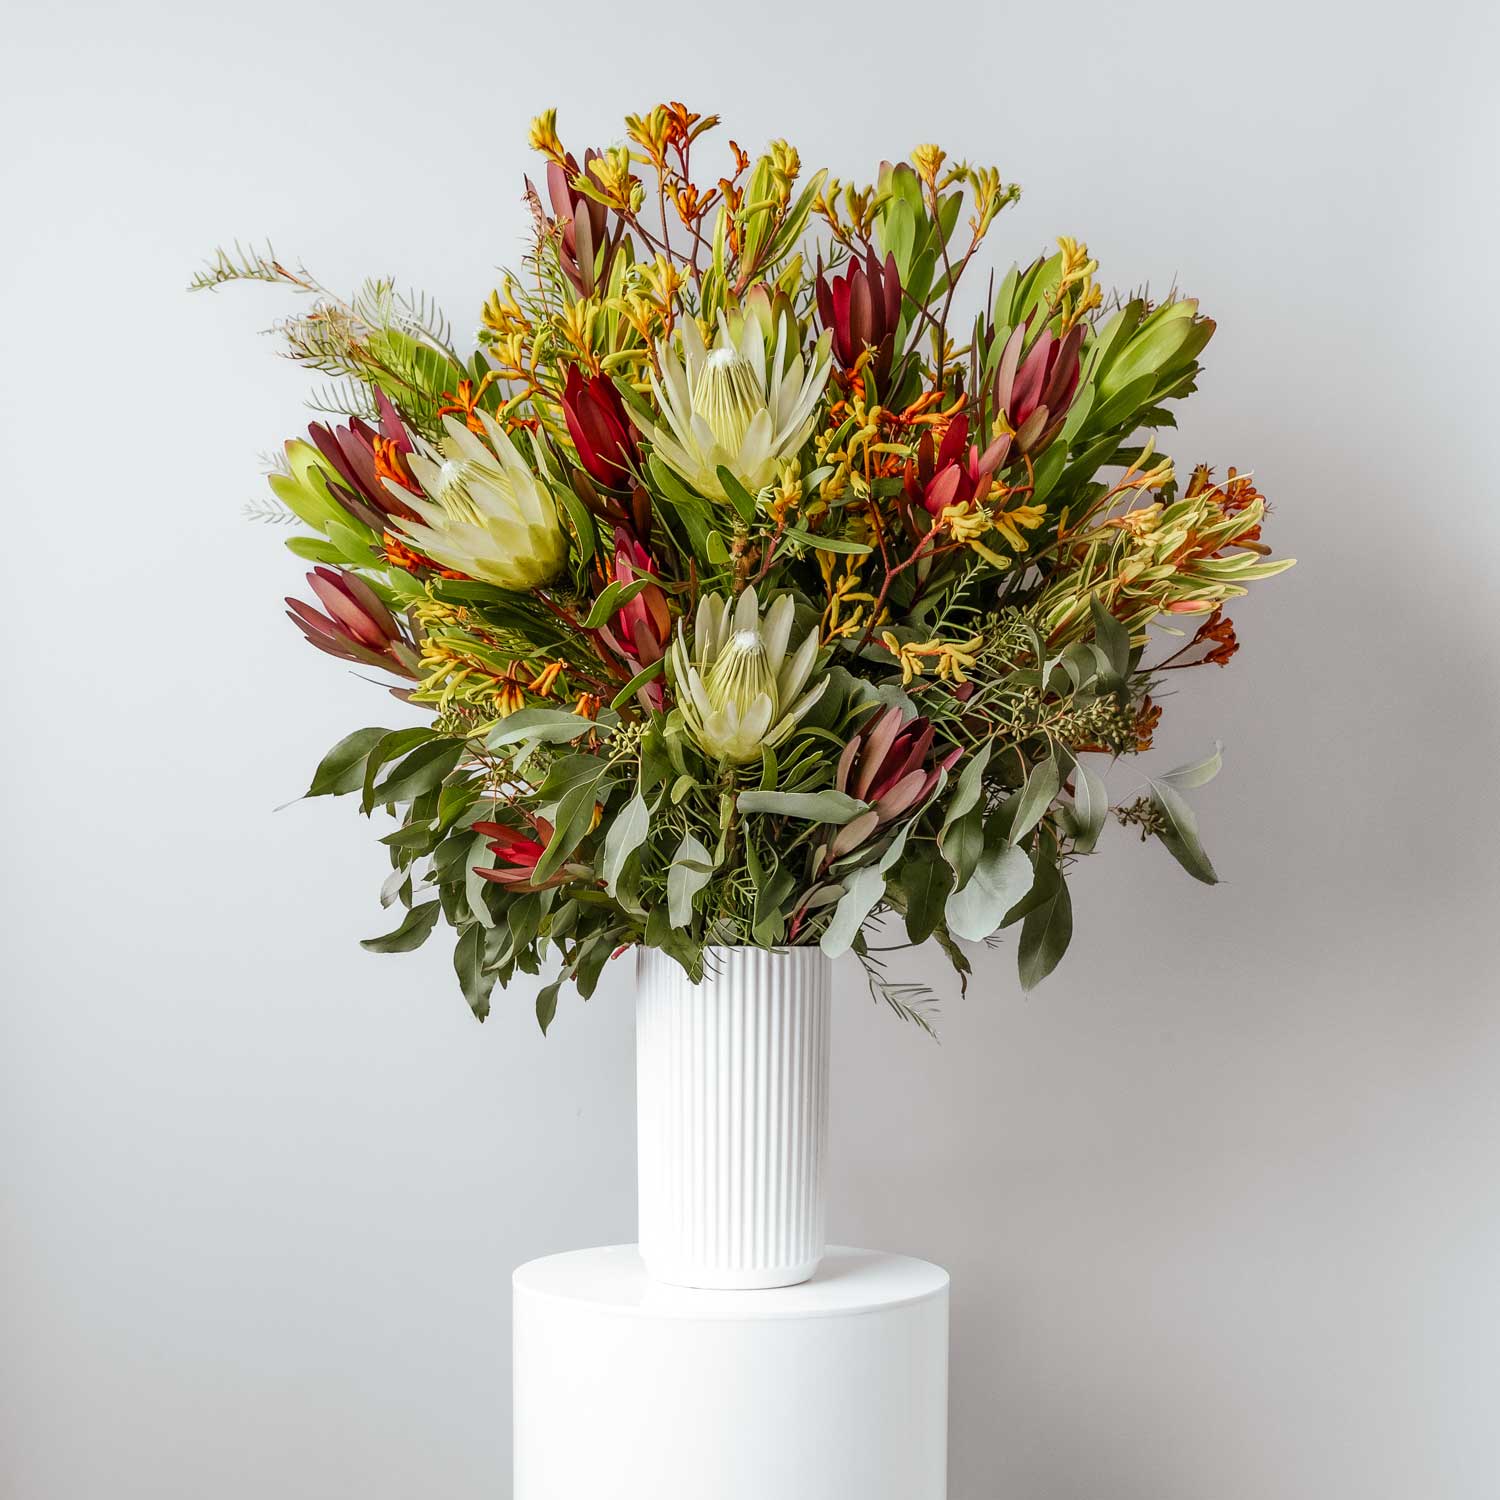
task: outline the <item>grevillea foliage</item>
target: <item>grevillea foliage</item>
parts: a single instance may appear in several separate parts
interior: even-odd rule
[[[1226,605],[1281,568],[1261,539],[1263,499],[1246,474],[1178,470],[1154,439],[1195,384],[1214,325],[1190,298],[1106,297],[1085,244],[1073,240],[979,288],[971,265],[1017,188],[928,144],[862,186],[804,172],[795,149],[780,140],[754,159],[732,141],[695,177],[716,121],[673,103],[625,120],[625,143],[572,154],[548,112],[531,126],[542,169],[524,188],[534,234],[529,255],[484,302],[477,350],[462,351],[429,303],[375,280],[344,300],[269,253],[218,253],[194,285],[255,278],[305,293],[304,309],[278,326],[290,355],[328,378],[314,403],[330,416],[287,444],[271,490],[302,529],[287,545],[314,568],[291,617],[321,651],[397,680],[398,723],[355,729],[325,756],[308,790],[387,812],[394,931],[365,945],[382,953],[414,948],[446,921],[465,998],[482,1019],[496,983],[561,962],[537,1003],[544,1030],[566,979],[587,997],[608,958],[635,943],[664,949],[697,976],[712,945],[813,945],[861,956],[880,995],[924,1025],[921,993],[886,982],[871,929],[939,945],[964,976],[964,947],[1012,929],[1025,987],[1052,971],[1073,931],[1067,872],[1113,819],[1158,839],[1196,879],[1215,880],[1183,793],[1218,770],[1218,751],[1111,808],[1100,768],[1149,747],[1165,677],[1236,652]]]

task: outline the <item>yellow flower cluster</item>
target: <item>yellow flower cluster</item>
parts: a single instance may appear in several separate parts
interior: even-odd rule
[[[924,674],[931,663],[938,677],[959,684],[967,683],[966,669],[975,667],[983,639],[979,634],[963,642],[933,640],[925,642],[901,642],[891,630],[882,632],[882,643],[898,661],[902,671],[903,685],[909,685],[915,678]]]

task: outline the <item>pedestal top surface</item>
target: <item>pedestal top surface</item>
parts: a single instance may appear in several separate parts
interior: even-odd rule
[[[755,1290],[703,1290],[673,1286],[653,1280],[646,1271],[634,1244],[565,1252],[525,1263],[513,1273],[515,1290],[598,1305],[615,1312],[661,1318],[731,1319],[804,1318],[878,1311],[942,1294],[950,1284],[946,1270],[913,1257],[831,1245],[813,1278],[796,1286]]]

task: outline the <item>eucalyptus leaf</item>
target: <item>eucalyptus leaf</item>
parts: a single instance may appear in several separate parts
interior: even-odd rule
[[[868,555],[874,550],[870,544],[837,537],[817,535],[793,526],[787,526],[782,533],[785,538],[824,552],[860,556]]]
[[[434,733],[426,726],[413,726],[384,734],[373,746],[366,757],[362,779],[362,807],[367,814],[376,804],[374,791],[381,769],[390,762],[408,753],[414,748],[432,739]]]
[[[489,835],[480,834],[473,837],[464,872],[464,887],[468,907],[480,926],[487,929],[493,926],[495,921],[487,900],[487,889],[491,883],[476,871],[481,868],[493,868],[495,863],[494,855],[488,846],[490,841]]]
[[[909,940],[914,944],[921,944],[930,937],[943,915],[944,906],[953,887],[954,877],[950,866],[934,853],[915,855],[904,862],[898,873],[898,883],[906,901],[905,922]]]
[[[953,796],[950,800],[940,836],[946,835],[950,827],[978,804],[982,790],[982,777],[991,753],[991,742],[985,741],[972,753],[964,764],[958,776]]]
[[[591,780],[584,780],[570,788],[557,805],[553,833],[533,871],[532,882],[538,885],[549,879],[575,850],[590,830],[608,763],[600,760],[598,774]]]
[[[1028,914],[1023,923],[1018,948],[1018,971],[1023,990],[1030,991],[1053,971],[1064,954],[1071,940],[1073,926],[1071,900],[1067,885],[1059,872],[1052,895]]]
[[[962,889],[954,891],[947,899],[944,915],[947,928],[955,936],[973,941],[983,941],[998,929],[1007,911],[1030,890],[1033,879],[1032,863],[1026,853],[1012,844],[1002,844],[997,848],[985,851],[978,860],[972,875]]]
[[[489,748],[496,749],[522,742],[555,744],[570,742],[600,727],[593,721],[565,710],[545,708],[523,708],[505,717],[489,734],[486,742]]]
[[[849,950],[867,918],[884,894],[886,878],[877,865],[867,865],[844,879],[844,893],[820,939],[820,949],[830,957],[838,957]]]
[[[1050,756],[1031,767],[1009,823],[1009,837],[1012,843],[1018,842],[1038,824],[1047,811],[1060,788],[1060,774],[1056,759]]]
[[[1222,769],[1222,743],[1215,740],[1213,752],[1198,761],[1174,769],[1154,778],[1155,784],[1164,784],[1179,790],[1195,789],[1212,781]]]
[[[370,805],[406,802],[438,787],[446,776],[454,770],[464,753],[465,747],[462,741],[447,739],[435,739],[418,746],[396,764],[385,780],[373,788]]]
[[[346,794],[358,790],[363,783],[365,762],[370,752],[390,731],[377,727],[359,729],[343,738],[327,752],[318,766],[305,797]]]
[[[440,903],[435,899],[410,909],[398,927],[389,934],[361,941],[361,946],[370,951],[380,953],[391,953],[411,951],[421,946],[432,932],[440,913]]]
[[[638,789],[621,810],[614,814],[605,838],[601,867],[606,889],[611,896],[617,895],[617,884],[626,861],[645,841],[649,829],[650,811]]]
[[[1093,769],[1080,759],[1075,758],[1074,769],[1073,813],[1075,825],[1073,838],[1075,851],[1081,854],[1092,852],[1106,821],[1108,813],[1108,793],[1104,781]]]
[[[740,793],[737,799],[738,809],[744,813],[762,813],[787,816],[813,821],[842,825],[868,810],[868,804],[844,793],[829,789],[812,793],[791,793],[771,791],[749,790]]]
[[[538,991],[535,1003],[536,1018],[544,1037],[556,1014],[559,993],[563,980],[561,976]]]
[[[709,881],[713,867],[712,853],[692,834],[687,832],[679,844],[668,872],[667,885],[669,922],[673,929],[684,929],[692,925],[692,899]]]
[[[1090,602],[1090,609],[1095,631],[1095,638],[1109,662],[1111,671],[1117,676],[1122,678],[1129,672],[1130,645],[1129,634],[1125,628],[1095,595]]]
[[[1218,877],[1200,842],[1195,814],[1176,788],[1159,779],[1151,782],[1151,799],[1163,816],[1166,825],[1158,831],[1159,839],[1183,868],[1196,879],[1208,884],[1217,884]]]
[[[940,838],[940,850],[955,874],[955,889],[961,889],[971,877],[984,850],[985,842],[982,806],[973,806],[962,816],[945,828]]]
[[[454,951],[454,966],[464,996],[475,1016],[482,1021],[488,1016],[490,1007],[489,1000],[496,976],[494,971],[485,969],[485,930],[476,923],[462,931]]]

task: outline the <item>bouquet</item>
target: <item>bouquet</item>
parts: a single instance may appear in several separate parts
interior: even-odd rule
[[[663,949],[697,978],[713,945],[803,946],[860,956],[876,994],[924,1026],[926,991],[887,979],[871,924],[897,922],[912,945],[935,940],[963,978],[966,950],[1014,928],[1021,985],[1033,987],[1059,963],[1073,932],[1067,872],[1113,821],[1159,841],[1193,878],[1214,882],[1185,793],[1217,772],[1220,754],[1144,782],[1138,796],[1112,807],[1098,766],[1150,747],[1165,679],[1237,652],[1226,605],[1286,566],[1262,541],[1263,498],[1247,473],[1179,469],[1155,442],[1195,383],[1214,325],[1188,297],[1105,296],[1086,245],[1070,238],[961,303],[982,243],[1019,188],[930,144],[862,184],[804,172],[796,148],[779,140],[754,159],[731,139],[714,175],[693,172],[719,119],[671,103],[625,119],[625,144],[573,154],[548,111],[530,127],[543,167],[524,188],[531,248],[484,303],[474,351],[463,351],[430,301],[378,278],[345,300],[268,251],[219,252],[193,285],[257,279],[307,295],[307,309],[276,326],[291,357],[330,379],[312,404],[324,414],[268,477],[277,515],[301,525],[287,546],[313,568],[288,614],[317,649],[378,675],[422,720],[354,729],[322,758],[307,796],[343,795],[393,816],[383,901],[400,920],[368,949],[413,950],[446,922],[463,996],[482,1020],[496,983],[561,962],[536,1004],[545,1031],[566,980],[587,998],[608,958],[637,943]]]

